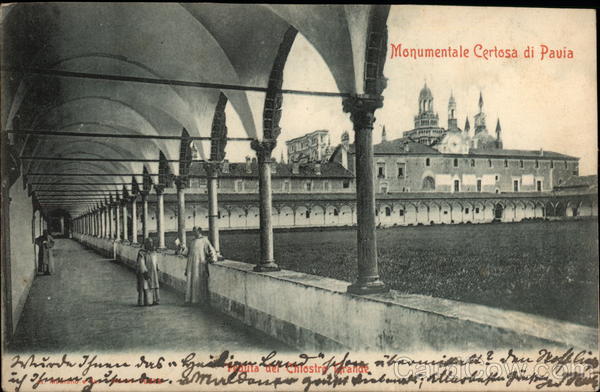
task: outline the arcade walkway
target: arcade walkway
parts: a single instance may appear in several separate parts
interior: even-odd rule
[[[161,306],[138,307],[134,273],[125,267],[84,248],[74,240],[58,239],[54,250],[56,272],[51,276],[38,276],[34,281],[10,349],[12,351],[36,352],[77,351],[150,350],[203,351],[220,352],[225,349],[233,351],[254,350],[267,353],[272,350],[284,351],[288,348],[279,342],[249,330],[242,323],[200,309],[183,306],[183,296],[168,289],[161,289]]]

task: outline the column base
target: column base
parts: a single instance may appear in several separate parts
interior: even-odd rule
[[[269,272],[280,271],[281,269],[275,262],[271,261],[267,262],[258,264],[254,267],[253,271],[258,272]]]
[[[373,279],[375,280],[363,281],[357,281],[352,284],[347,288],[347,292],[353,294],[362,295],[380,293],[384,293],[389,291],[389,287],[383,282],[378,278]]]

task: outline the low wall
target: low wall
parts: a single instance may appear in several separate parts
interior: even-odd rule
[[[300,349],[336,350],[340,349],[421,351],[426,349],[451,350],[513,348],[517,349],[564,348],[570,347],[597,350],[597,329],[519,312],[502,310],[474,304],[419,295],[402,294],[393,290],[388,293],[359,296],[346,293],[347,282],[286,270],[267,273],[253,272],[253,265],[227,260],[209,266],[209,284],[212,308]],[[84,244],[104,254],[115,253],[116,259],[133,267],[139,246],[76,234],[76,238]],[[184,291],[186,258],[169,253],[159,253],[159,268],[162,282],[180,291]]]

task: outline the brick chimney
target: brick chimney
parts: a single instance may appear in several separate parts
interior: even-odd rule
[[[252,173],[252,167],[251,165],[252,161],[250,157],[248,155],[246,158],[246,162],[245,167],[247,175],[248,174]]]

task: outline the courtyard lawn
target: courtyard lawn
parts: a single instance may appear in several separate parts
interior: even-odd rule
[[[597,298],[598,276],[598,237],[597,220],[580,221],[503,223],[472,225],[445,225],[385,228],[377,231],[380,276],[390,287],[401,292],[422,294],[526,312],[596,327],[598,318]],[[356,278],[356,231],[352,228],[339,230],[275,232],[275,259],[281,268],[329,277],[350,282]],[[255,231],[221,233],[221,251],[227,259],[255,263],[259,257],[259,234]]]

